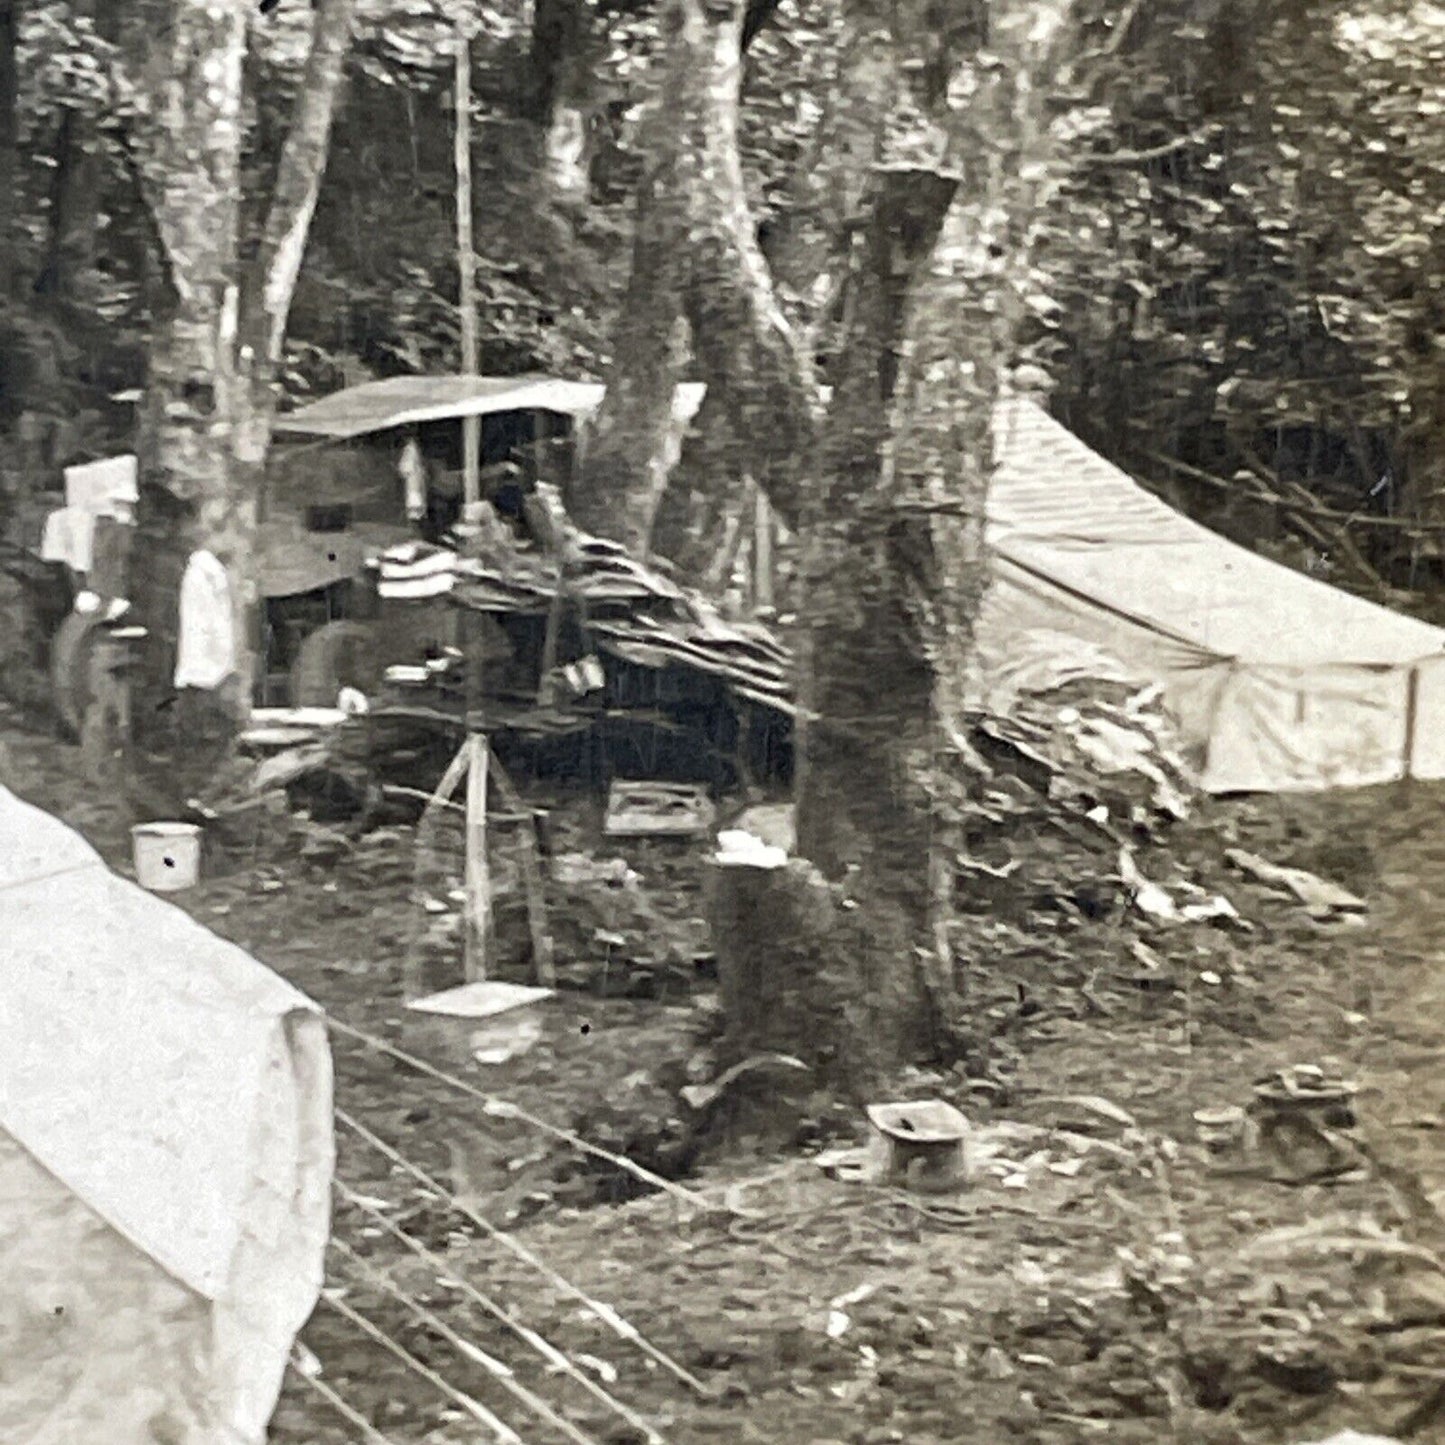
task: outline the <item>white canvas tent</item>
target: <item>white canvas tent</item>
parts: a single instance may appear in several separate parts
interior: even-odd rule
[[[1073,648],[1102,648],[1143,679],[1160,683],[1209,791],[1303,791],[1445,776],[1445,631],[1362,600],[1250,552],[1184,517],[1095,453],[1030,401],[1014,399],[1001,405],[996,422],[997,469],[990,497],[988,535],[995,574],[979,630],[980,668],[985,694],[1006,695],[1019,671],[1067,658]]]
[[[318,1300],[328,1233],[332,1161],[331,1068],[323,1018],[309,1001],[240,949],[217,938],[179,910],[114,874],[76,832],[0,789],[0,1248],[0,1439],[8,1445],[160,1445],[256,1445],[264,1439],[293,1339]]]

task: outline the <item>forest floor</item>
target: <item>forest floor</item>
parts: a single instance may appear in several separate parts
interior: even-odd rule
[[[645,1440],[598,1393],[623,1401],[665,1441],[852,1442],[1201,1442],[1296,1445],[1348,1427],[1422,1441],[1445,1441],[1445,1247],[1437,1206],[1445,1203],[1445,976],[1437,941],[1445,935],[1445,792],[1416,786],[1309,799],[1208,804],[1187,835],[1195,857],[1222,852],[1226,835],[1279,862],[1310,863],[1347,838],[1369,914],[1359,927],[1314,924],[1289,900],[1251,894],[1252,932],[1199,929],[1150,940],[1169,987],[1112,981],[1140,956],[1120,929],[1076,930],[1037,957],[1015,947],[1005,969],[980,954],[971,993],[988,1028],[983,1063],[949,1076],[898,1084],[960,1099],[990,1160],[960,1195],[925,1197],[826,1177],[811,1145],[722,1140],[683,1183],[710,1206],[690,1211],[660,1192],[613,1205],[561,1162],[569,1150],[340,1035],[335,1038],[338,1106],[454,1188],[456,1160],[470,1158],[469,1199],[562,1277],[617,1312],[704,1387],[701,1392],[588,1316],[574,1297],[341,1130],[338,1175],[364,1202],[338,1200],[336,1235],[572,1422],[571,1433],[529,1417],[479,1357],[459,1352],[365,1282],[351,1254],[332,1261],[346,1300],[529,1439]],[[341,1022],[403,1044],[400,964],[416,921],[411,848],[397,835],[322,866],[260,844],[175,901],[305,990]],[[618,1001],[570,990],[545,1009],[545,1037],[522,1057],[469,1075],[480,1088],[561,1127],[624,1113],[658,1059],[685,1057],[705,1028],[708,987],[679,983],[669,996]],[[1246,1102],[1260,1074],[1299,1062],[1333,1064],[1358,1083],[1360,1158],[1331,1181],[1291,1182],[1285,1156],[1224,1167],[1195,1143],[1194,1110]],[[475,1421],[323,1304],[303,1336],[329,1384],[397,1445],[456,1445],[486,1437]],[[12,787],[81,828],[118,868],[128,872],[127,818],[81,782],[77,752],[0,714],[0,739]],[[293,1376],[274,1420],[273,1445],[322,1445],[364,1438]],[[697,913],[701,863],[670,843],[614,847],[595,837],[592,849],[669,882],[683,923]],[[529,1327],[563,1350],[587,1384],[535,1354],[516,1327]],[[446,1257],[446,1277],[405,1251],[377,1214]],[[459,1281],[495,1302],[490,1315]]]

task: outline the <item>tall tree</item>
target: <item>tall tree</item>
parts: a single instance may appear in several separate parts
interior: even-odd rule
[[[1076,40],[1068,0],[999,0],[972,10],[849,0],[843,156],[837,183],[852,199],[830,401],[820,426],[805,369],[762,365],[743,379],[700,337],[704,373],[740,395],[737,436],[762,459],[759,479],[800,524],[805,557],[797,861],[784,870],[724,869],[720,885],[720,957],[729,971],[784,981],[751,1043],[801,1048],[854,1084],[934,1044],[958,1023],[950,932],[960,780],[959,733],[976,614],[987,581],[983,533],[996,404],[1015,355],[1032,216],[1049,182],[1058,111],[1071,108],[1064,65]],[[760,335],[724,303],[719,309],[746,346]],[[742,891],[753,926],[727,928]],[[745,269],[730,295],[755,299],[760,293]],[[786,429],[776,419],[808,416],[807,428]],[[707,280],[723,282],[719,247]],[[797,449],[808,435],[821,437],[816,453]],[[766,948],[767,970],[748,955]]]
[[[776,299],[743,176],[738,136],[744,38],[762,27],[758,9],[738,0],[666,0],[659,15],[663,36],[659,95],[647,130],[646,170],[638,200],[632,271],[608,378],[610,386],[589,444],[584,480],[573,505],[580,522],[635,547],[646,547],[666,480],[669,407],[689,342],[732,435],[748,438],[750,461],[785,516],[795,511],[797,459],[807,454],[815,433],[817,397],[807,357]]]
[[[169,671],[176,643],[179,581],[189,553],[210,550],[227,569],[238,666],[221,699],[233,718],[249,707],[257,584],[254,553],[260,482],[277,398],[276,368],[327,156],[331,125],[354,21],[355,0],[313,0],[308,57],[255,245],[242,248],[243,65],[254,9],[246,0],[175,0],[129,12],[121,38],[129,153],[158,248],[159,282],[153,304],[141,446],[142,492],[138,518],[137,602],[155,638],[157,662]]]

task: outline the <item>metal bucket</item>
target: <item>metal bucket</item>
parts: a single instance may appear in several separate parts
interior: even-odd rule
[[[197,884],[200,870],[201,830],[197,825],[175,822],[153,822],[132,828],[133,859],[138,882],[151,892],[180,891]]]

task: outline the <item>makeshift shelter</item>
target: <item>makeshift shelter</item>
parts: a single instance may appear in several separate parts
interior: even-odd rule
[[[1184,517],[1091,450],[1034,403],[1015,398],[1001,405],[996,421],[997,470],[990,495],[988,535],[995,576],[978,632],[983,695],[999,703],[1033,675],[1059,670],[1084,645],[1104,649],[1140,677],[1160,684],[1205,786],[1209,791],[1304,791],[1445,776],[1445,631],[1360,599],[1242,548]]]
[[[0,923],[6,941],[0,1012],[0,1434],[7,1445],[63,1445],[104,1440],[109,1445],[259,1445],[276,1402],[289,1351],[318,1298],[329,1229],[329,1185],[333,1160],[330,1058],[323,1019],[313,1004],[240,949],[217,938],[178,909],[110,872],[94,849],[65,825],[0,788]]]
[[[396,377],[364,383],[321,398],[276,419],[277,433],[342,441],[424,423],[511,412],[536,411],[586,419],[600,406],[604,393],[603,385],[531,375],[508,377],[445,375]],[[701,384],[682,384],[675,392],[674,419],[683,424],[698,412],[705,389]]]
[[[1102,651],[1142,681],[1159,683],[1203,787],[1211,791],[1305,791],[1445,775],[1445,674],[1445,631],[1347,594],[1247,550],[1183,516],[1090,449],[1035,403],[1015,397],[1000,404],[995,427],[999,466],[990,492],[988,536],[994,578],[978,628],[978,693],[1000,707],[1016,692],[1078,671]],[[585,422],[602,400],[601,386],[539,378],[435,377],[370,383],[308,405],[285,420],[281,429],[340,439],[424,421],[519,408],[550,410]],[[711,626],[663,639],[665,609],[644,597],[625,621],[594,628],[601,650],[662,667],[661,643],[706,645],[712,658],[728,650],[758,676],[736,679],[755,702],[786,707],[786,658],[754,636],[743,645]],[[526,601],[512,597],[517,579],[492,572],[457,588],[456,601],[498,613],[542,604],[550,585]],[[397,597],[450,592],[453,578],[438,576],[436,558],[382,567],[382,592]],[[680,431],[701,402],[702,387],[679,387],[674,418]]]

